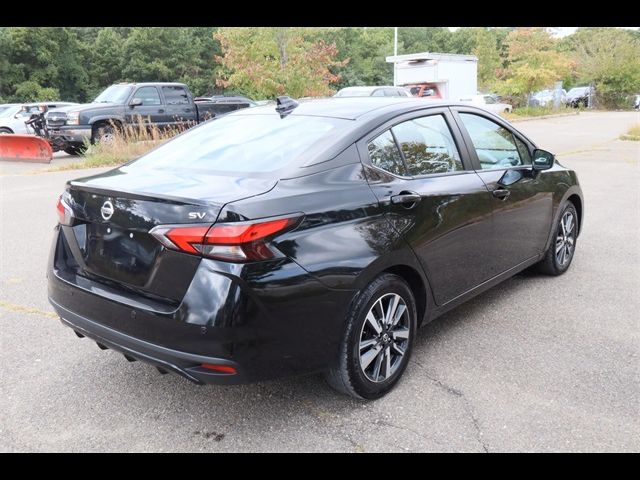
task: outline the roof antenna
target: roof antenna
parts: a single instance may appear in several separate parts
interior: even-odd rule
[[[297,107],[299,106],[299,103],[288,96],[279,96],[276,100],[276,111],[280,114],[281,118],[287,115]]]

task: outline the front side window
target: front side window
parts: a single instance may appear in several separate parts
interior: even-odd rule
[[[376,97],[380,97],[385,95],[384,90],[385,89],[376,89],[371,95],[371,96]]]
[[[137,90],[133,98],[141,98],[143,106],[150,106],[161,105],[161,100],[158,92],[156,87],[142,87]]]
[[[478,115],[465,113],[459,113],[460,117],[471,138],[472,142],[482,169],[497,169],[515,166],[523,164],[513,135],[510,131],[496,123],[488,119]]]
[[[396,143],[391,132],[387,130],[369,143],[368,148],[371,163],[375,166],[381,169],[396,175],[405,175],[402,159]]]
[[[431,115],[410,120],[394,126],[392,130],[401,148],[409,175],[415,176],[420,175],[445,173],[463,170],[464,168],[454,142],[453,137],[445,120],[442,115]]]
[[[532,161],[531,154],[527,145],[522,141],[514,135],[514,137],[520,158],[523,164],[527,165],[531,165]]]

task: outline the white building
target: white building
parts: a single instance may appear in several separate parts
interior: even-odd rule
[[[436,87],[442,98],[454,101],[477,94],[477,57],[472,55],[447,54],[425,52],[421,53],[385,57],[388,63],[396,63],[397,84],[403,86],[421,84],[428,84]]]

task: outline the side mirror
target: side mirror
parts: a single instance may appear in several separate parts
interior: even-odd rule
[[[533,162],[532,166],[534,171],[541,171],[549,169],[554,165],[555,160],[555,156],[551,153],[547,151],[540,149],[535,149],[533,153]]]
[[[140,98],[136,98],[138,97],[134,98],[129,102],[129,106],[133,108],[134,107],[143,105],[143,100]]]

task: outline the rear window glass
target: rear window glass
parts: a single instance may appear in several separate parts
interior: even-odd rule
[[[173,167],[221,172],[251,172],[258,173],[274,171],[284,167],[325,140],[329,141],[336,136],[336,130],[349,124],[349,120],[324,117],[288,116],[282,119],[277,115],[229,115],[190,130],[128,165],[125,169]]]

